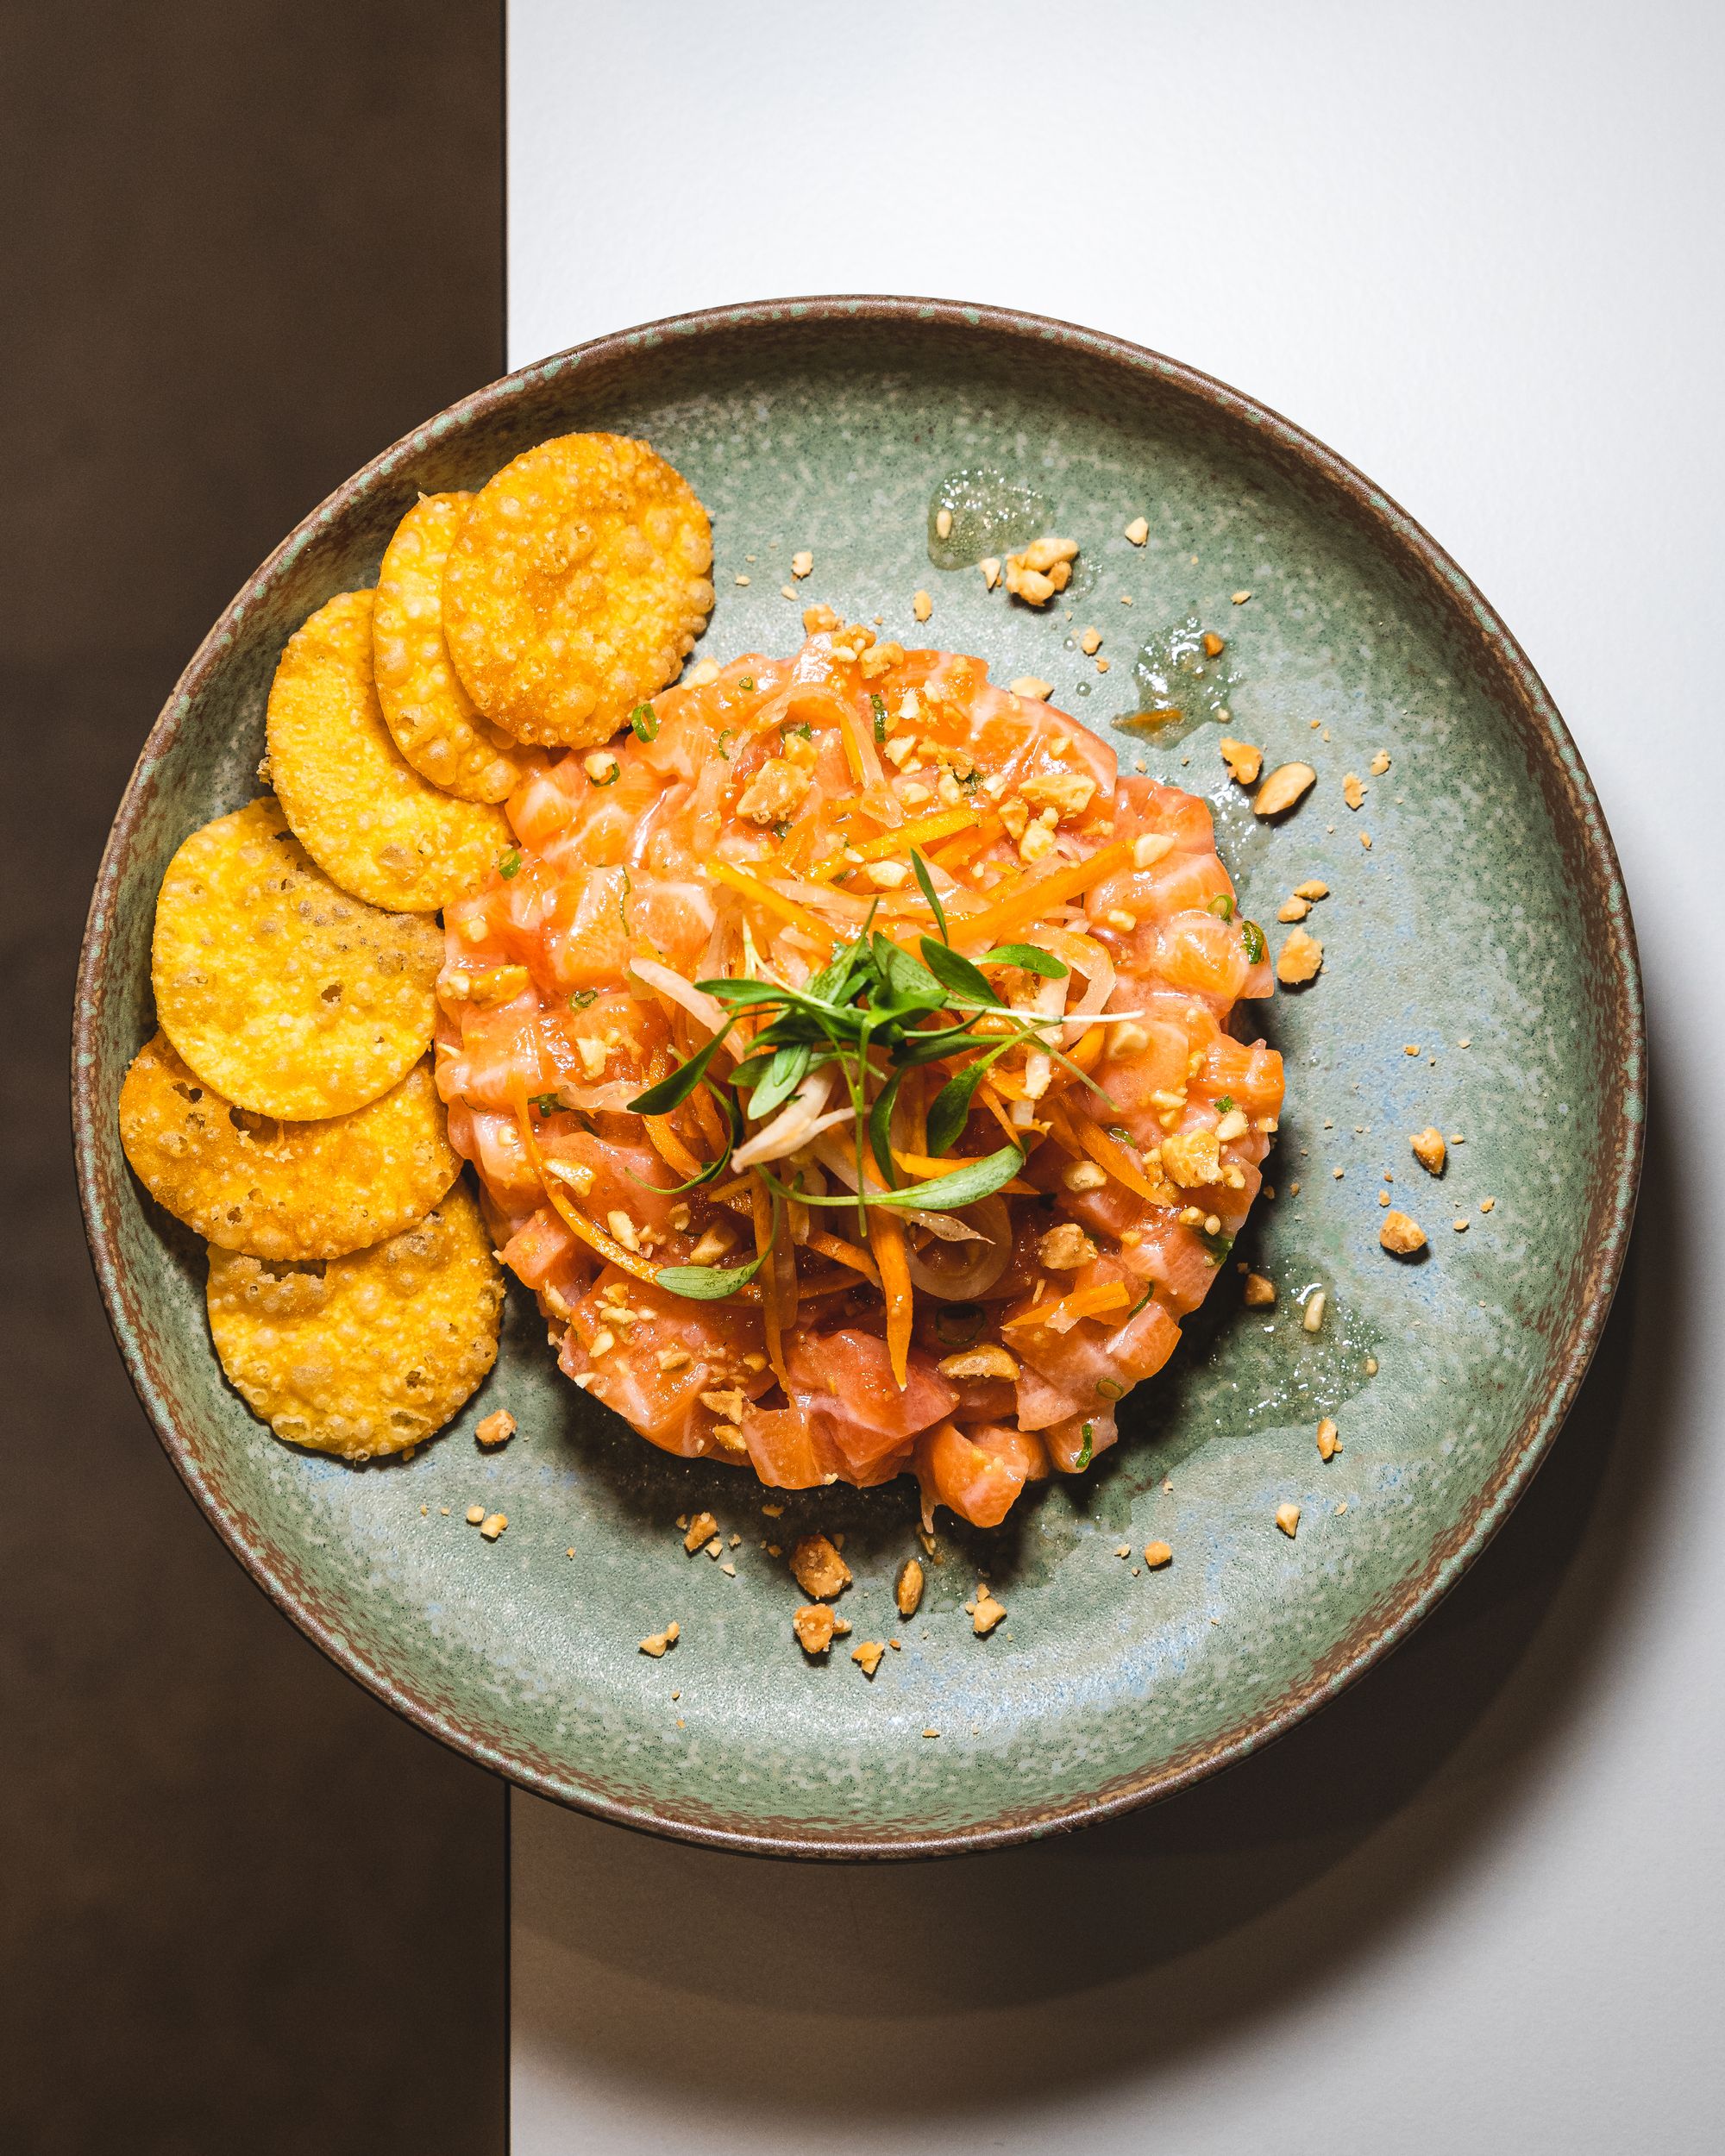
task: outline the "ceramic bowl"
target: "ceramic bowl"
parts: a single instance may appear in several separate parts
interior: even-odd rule
[[[1363,476],[1274,412],[1177,363],[1101,334],[980,306],[844,298],[725,308],[602,339],[514,373],[429,422],[346,483],[282,543],[210,630],[155,724],[119,810],[95,891],[78,988],[73,1089],[81,1189],[97,1275],[131,1377],[173,1463],[242,1563],[327,1653],[402,1714],[523,1786],[617,1821],[722,1846],[842,1858],[975,1849],[1102,1817],[1184,1785],[1284,1731],[1403,1639],[1489,1539],[1552,1441],[1597,1342],[1624,1255],[1639,1163],[1644,1093],[1640,993],[1627,898],[1594,793],[1559,717],[1504,625],[1443,551]],[[1288,1107],[1264,1202],[1239,1250],[1278,1285],[1273,1311],[1243,1308],[1233,1261],[1164,1376],[1131,1396],[1119,1445],[1091,1476],[1032,1491],[994,1535],[943,1527],[915,1620],[894,1613],[890,1583],[915,1542],[913,1485],[774,1496],[724,1467],[668,1460],[556,1376],[536,1312],[516,1298],[496,1371],[455,1425],[409,1463],[354,1469],[279,1445],[224,1384],[204,1320],[204,1254],[130,1177],[115,1125],[121,1076],[152,1025],[148,940],[160,878],[186,833],[254,793],[267,692],[284,640],[329,594],[373,582],[390,531],[418,492],[478,485],[528,444],[586,427],[643,435],[687,474],[713,513],[719,599],[704,652],[792,649],[815,599],[900,638],[982,654],[1000,680],[1030,673],[1152,771],[1209,796],[1246,911],[1269,925],[1295,882],[1320,877],[1323,973],[1262,1020],[1288,1062]],[[936,490],[979,469],[1041,497],[1030,515],[1082,544],[1073,588],[1043,615],[930,556]],[[815,1526],[845,1533],[853,1639],[896,1639],[871,1683],[846,1656],[806,1663],[789,1629],[800,1596],[772,1551]],[[1194,618],[1227,639],[1183,733],[1117,725],[1151,697],[1157,636]],[[1318,768],[1318,785],[1280,827],[1256,824],[1215,749],[1224,730]],[[1425,1262],[1403,1264],[1378,1246],[1382,1191],[1427,1228]],[[709,1507],[724,1527],[724,1558],[684,1556],[675,1517]],[[1009,1617],[982,1641],[963,1609],[984,1570]],[[1453,1138],[1441,1182],[1413,1160],[1408,1134],[1433,1124]],[[495,1457],[475,1448],[474,1421],[505,1404],[521,1434]],[[495,1545],[463,1522],[473,1501],[509,1516]],[[682,1636],[662,1661],[637,1645],[674,1618]],[[1327,1413],[1344,1444],[1326,1464],[1313,1437]],[[1164,1570],[1141,1564],[1151,1539],[1176,1551]]]

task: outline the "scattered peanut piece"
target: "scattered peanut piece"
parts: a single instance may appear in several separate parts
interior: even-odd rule
[[[992,590],[1000,584],[1001,577],[1001,563],[998,557],[984,557],[978,565],[983,576],[986,589]]]
[[[642,1639],[639,1644],[639,1651],[655,1658],[662,1658],[668,1649],[674,1644],[680,1636],[680,1626],[674,1620],[659,1633]]]
[[[1301,1507],[1291,1502],[1285,1502],[1276,1507],[1274,1524],[1290,1539],[1295,1538],[1301,1517]]]
[[[883,1643],[874,1641],[863,1641],[852,1650],[851,1659],[860,1666],[866,1678],[872,1680],[886,1650]]]
[[[1342,1448],[1338,1426],[1333,1420],[1327,1417],[1320,1420],[1316,1432],[1316,1445],[1321,1459],[1327,1462],[1333,1458]]]
[[[1369,767],[1371,775],[1382,776],[1391,768],[1391,760],[1387,752],[1379,751],[1373,757]]]
[[[1343,787],[1345,801],[1349,809],[1357,812],[1363,805],[1367,790],[1357,774],[1350,773],[1344,776]]]
[[[1311,1334],[1315,1334],[1321,1329],[1327,1307],[1327,1292],[1320,1289],[1309,1296],[1303,1308],[1302,1320],[1303,1330]]]
[[[1005,567],[1006,585],[1010,594],[1035,607],[1042,607],[1070,583],[1071,564],[1080,551],[1076,542],[1046,535],[1032,542],[1019,555],[1007,556]]]
[[[1253,594],[1247,589],[1242,589],[1231,594],[1231,603],[1236,605],[1246,604]]]
[[[1225,736],[1219,743],[1220,752],[1233,780],[1243,786],[1250,786],[1257,780],[1262,768],[1263,752],[1259,747]],[[1266,812],[1260,807],[1258,813]]]
[[[514,1417],[505,1410],[499,1409],[486,1416],[476,1426],[474,1433],[476,1440],[482,1447],[498,1447],[505,1444],[515,1434],[518,1426]]]
[[[894,1590],[895,1603],[900,1615],[907,1620],[917,1612],[924,1590],[925,1576],[921,1564],[913,1557],[906,1560],[898,1573]]]
[[[1457,1217],[1452,1222],[1453,1230],[1458,1233],[1465,1233],[1468,1232],[1470,1224],[1467,1219],[1464,1217]]]
[[[935,522],[937,536],[943,540],[950,538],[953,526],[953,517],[950,508],[944,506],[938,511]]]
[[[991,1589],[986,1583],[979,1583],[973,1608],[973,1631],[977,1637],[987,1636],[1007,1614],[1006,1608],[994,1598]]]
[[[480,1525],[480,1532],[484,1539],[494,1542],[507,1527],[508,1522],[506,1515],[499,1511],[484,1516]]]
[[[486,1517],[484,1507],[478,1505],[471,1505],[467,1509],[465,1516],[468,1524],[478,1526]]]
[[[1276,918],[1282,923],[1296,923],[1307,918],[1311,910],[1310,902],[1302,898],[1293,895],[1279,906]]]
[[[1201,639],[1202,649],[1206,656],[1212,658],[1219,657],[1226,648],[1225,640],[1214,631],[1206,630]]]
[[[1053,684],[1037,676],[1027,675],[1015,678],[1008,686],[1013,694],[1035,701],[1046,702],[1052,693]]]
[[[1080,649],[1088,656],[1094,656],[1100,648],[1102,640],[1101,632],[1093,626],[1083,630],[1079,639]]]
[[[1154,1540],[1145,1545],[1143,1555],[1145,1564],[1151,1570],[1163,1569],[1171,1563],[1173,1553],[1170,1545],[1162,1540]]]
[[[792,576],[798,580],[806,579],[812,572],[813,565],[813,557],[811,550],[801,550],[794,555],[791,565]]]
[[[1323,948],[1321,943],[1303,928],[1295,926],[1285,941],[1277,957],[1275,971],[1277,979],[1285,985],[1302,985],[1315,978],[1323,965]]]
[[[1124,535],[1132,544],[1142,548],[1147,541],[1149,528],[1147,521],[1143,516],[1139,516],[1128,523],[1124,529]]]
[[[1292,761],[1277,767],[1264,781],[1252,802],[1254,814],[1265,818],[1281,815],[1294,806],[1315,782],[1316,774],[1314,767],[1301,761]]]
[[[1495,1197],[1488,1196],[1481,1200],[1479,1207],[1482,1213],[1489,1213],[1495,1208],[1496,1201]]]
[[[706,659],[696,663],[682,678],[681,686],[687,687],[702,687],[709,685],[718,678],[719,670],[716,660]]]
[[[1425,1247],[1427,1241],[1426,1234],[1411,1218],[1399,1210],[1392,1210],[1385,1215],[1381,1226],[1379,1238],[1382,1247],[1391,1253],[1402,1256],[1412,1255]]]
[[[793,1628],[799,1643],[806,1653],[812,1657],[827,1653],[837,1628],[835,1614],[830,1608],[821,1604],[812,1604],[798,1609],[793,1617]]]
[[[683,1539],[686,1553],[692,1556],[715,1535],[718,1522],[710,1512],[703,1511],[693,1515]]]
[[[1244,1288],[1243,1300],[1248,1307],[1267,1307],[1274,1305],[1277,1297],[1274,1282],[1268,1276],[1254,1271],[1247,1274]]]
[[[1428,1126],[1410,1138],[1411,1150],[1421,1166],[1434,1176],[1441,1175],[1445,1169],[1447,1156],[1444,1136],[1433,1126]]]
[[[794,1546],[790,1559],[790,1570],[804,1592],[815,1600],[823,1601],[836,1597],[852,1581],[852,1576],[833,1541],[822,1533],[802,1537]]]
[[[1329,895],[1328,886],[1320,880],[1311,879],[1296,885],[1294,896],[1310,901],[1321,900]]]
[[[932,610],[932,597],[926,590],[919,589],[913,595],[912,608],[914,617],[919,624],[925,623],[930,619]]]

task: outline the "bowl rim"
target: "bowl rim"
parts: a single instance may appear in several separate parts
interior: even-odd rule
[[[1549,693],[1507,626],[1455,561],[1415,520],[1346,460],[1270,407],[1198,369],[1117,335],[1011,308],[919,298],[839,294],[719,305],[609,333],[509,372],[409,432],[336,487],[270,554],[213,624],[163,705],[129,779],[108,835],[91,901],[76,978],[71,1063],[72,1125],[78,1186],[87,1242],[106,1313],[134,1389],[169,1458],[210,1523],[259,1586],[340,1670],[430,1735],[528,1791],[617,1824],[702,1846],[758,1855],[834,1860],[945,1856],[1007,1846],[1117,1816],[1188,1788],[1283,1735],[1381,1660],[1425,1619],[1490,1540],[1538,1470],[1571,1406],[1600,1341],[1627,1256],[1640,1171],[1647,1092],[1647,1030],[1635,933],[1619,860],[1590,778]],[[1043,345],[1053,342],[1176,392],[1257,432],[1346,505],[1446,599],[1452,619],[1513,691],[1517,728],[1573,818],[1596,900],[1610,930],[1604,965],[1618,1056],[1609,1078],[1615,1115],[1596,1190],[1608,1181],[1588,1292],[1552,1357],[1549,1375],[1476,1504],[1367,1628],[1287,1695],[1206,1747],[1120,1786],[1038,1814],[889,1839],[864,1834],[819,1837],[687,1821],[648,1805],[631,1806],[534,1767],[451,1717],[357,1650],[302,1600],[269,1553],[203,1476],[154,1371],[127,1277],[119,1264],[112,1196],[100,1178],[93,1082],[97,1024],[110,965],[117,888],[160,761],[173,749],[184,718],[254,599],[304,545],[408,456],[510,404],[529,388],[598,361],[618,361],[669,340],[758,330],[789,322],[921,324]]]

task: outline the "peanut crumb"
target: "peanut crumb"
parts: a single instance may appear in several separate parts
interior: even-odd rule
[[[865,1640],[852,1650],[851,1659],[860,1666],[865,1677],[872,1680],[886,1650],[883,1643]]]
[[[1281,815],[1294,806],[1316,781],[1316,769],[1303,761],[1292,761],[1277,767],[1264,780],[1252,803],[1254,813],[1263,819]]]
[[[973,1613],[973,1631],[977,1637],[987,1636],[1007,1614],[1005,1606],[997,1601],[986,1583],[979,1583]]]
[[[468,1524],[478,1526],[486,1517],[484,1507],[478,1505],[470,1505],[467,1510],[465,1517]]]
[[[813,557],[811,550],[801,550],[794,555],[791,564],[792,576],[798,580],[806,579],[812,572],[813,565]]]
[[[686,1553],[692,1556],[714,1536],[718,1524],[711,1512],[702,1511],[692,1516],[683,1539]]]
[[[1009,593],[1033,607],[1042,607],[1070,583],[1071,564],[1080,551],[1076,542],[1046,535],[1031,542],[1020,554],[1007,557],[1004,577]]]
[[[1496,1201],[1495,1197],[1486,1197],[1480,1201],[1479,1210],[1484,1213],[1489,1213],[1495,1208]]]
[[[953,526],[952,514],[950,508],[944,506],[938,511],[935,522],[937,536],[944,540],[950,536]]]
[[[735,585],[739,587],[748,587],[751,582],[750,577],[746,573],[737,573],[734,579]]]
[[[921,1733],[923,1738],[926,1739],[938,1739],[940,1733],[939,1729],[933,1727],[925,1727]]]
[[[1345,775],[1343,782],[1344,799],[1350,811],[1358,811],[1363,805],[1367,790],[1357,774],[1350,773]]]
[[[1320,880],[1309,879],[1295,887],[1295,896],[1311,901],[1321,900],[1329,895],[1328,886]]]
[[[1247,603],[1252,595],[1251,590],[1244,589],[1231,594],[1231,603],[1236,605],[1240,605]]]
[[[1202,649],[1206,656],[1213,659],[1220,656],[1226,648],[1225,640],[1214,631],[1206,630],[1201,639]]]
[[[1379,1240],[1382,1247],[1391,1253],[1402,1256],[1412,1255],[1425,1247],[1427,1239],[1424,1232],[1410,1217],[1398,1210],[1392,1210],[1385,1215],[1380,1229]]]
[[[817,1601],[833,1599],[851,1583],[852,1575],[834,1542],[823,1533],[802,1537],[794,1546],[790,1559],[790,1570],[804,1592]]]
[[[832,1610],[823,1604],[812,1604],[798,1609],[793,1619],[794,1633],[804,1651],[810,1656],[822,1655],[829,1651],[837,1629],[837,1621]]]
[[[1124,529],[1124,535],[1132,545],[1142,548],[1146,542],[1149,529],[1147,519],[1142,515],[1129,522]]]
[[[1452,1226],[1455,1232],[1459,1233],[1467,1233],[1470,1225],[1469,1220],[1464,1217],[1456,1217],[1452,1222]]]
[[[1327,1307],[1327,1291],[1320,1289],[1309,1296],[1302,1310],[1302,1322],[1303,1330],[1311,1334],[1316,1334],[1322,1327]]]
[[[900,1615],[907,1620],[917,1612],[924,1590],[925,1578],[922,1565],[913,1557],[906,1560],[900,1569],[894,1586],[895,1604]]]
[[[1435,1177],[1443,1175],[1446,1162],[1446,1149],[1443,1134],[1433,1126],[1428,1126],[1410,1138],[1411,1150],[1421,1166]]]
[[[482,1447],[496,1447],[504,1445],[515,1434],[518,1426],[512,1415],[506,1411],[499,1409],[485,1417],[476,1426],[474,1433],[476,1440]]]
[[[1308,917],[1311,910],[1310,902],[1295,895],[1283,901],[1279,907],[1276,917],[1279,922],[1289,924],[1302,921]]]
[[[764,1517],[775,1519],[781,1517],[784,1510],[783,1503],[766,1502],[762,1505],[761,1510]]]
[[[1245,1278],[1243,1297],[1245,1304],[1251,1307],[1266,1307],[1273,1306],[1276,1299],[1276,1291],[1274,1282],[1267,1275],[1250,1270]]]
[[[928,622],[932,615],[932,597],[926,590],[919,589],[913,595],[912,610],[915,619],[920,624]]]
[[[1362,848],[1367,850],[1371,850],[1373,842],[1370,834],[1363,832],[1359,836]]]
[[[986,589],[992,590],[1000,584],[1001,577],[1001,562],[998,557],[984,557],[977,565],[982,573]]]
[[[1262,768],[1263,752],[1260,747],[1225,736],[1219,743],[1219,749],[1231,778],[1242,786],[1250,786],[1257,780]],[[1271,812],[1260,807],[1257,812],[1263,814]]]
[[[1303,928],[1295,926],[1284,942],[1277,956],[1275,971],[1277,979],[1285,985],[1302,985],[1314,979],[1322,968],[1324,955],[1321,943]]]
[[[1391,759],[1386,752],[1379,751],[1373,757],[1368,768],[1371,775],[1383,776],[1391,768]]]
[[[656,1658],[661,1658],[680,1637],[680,1626],[674,1620],[661,1632],[643,1639],[639,1643],[639,1651]]]
[[[1145,1565],[1152,1570],[1164,1568],[1171,1563],[1173,1552],[1170,1545],[1161,1540],[1154,1540],[1146,1545],[1143,1553]]]
[[[1338,1426],[1333,1420],[1325,1417],[1318,1423],[1316,1433],[1316,1445],[1321,1459],[1327,1462],[1333,1458],[1342,1448]]]
[[[1301,1507],[1291,1502],[1285,1502],[1276,1508],[1275,1525],[1290,1539],[1295,1537],[1301,1517]]]
[[[1016,678],[1008,685],[1013,694],[1032,700],[1046,702],[1052,693],[1053,684],[1038,677],[1027,675]]]

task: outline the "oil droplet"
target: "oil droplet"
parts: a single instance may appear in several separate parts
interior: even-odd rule
[[[927,551],[936,567],[950,571],[971,567],[990,555],[1005,555],[1051,530],[1052,505],[1045,495],[1032,488],[1017,484],[991,467],[959,467],[944,477],[932,492],[927,514]],[[950,516],[950,530],[942,537],[937,525],[943,509]]]
[[[1189,614],[1182,623],[1150,636],[1132,662],[1132,680],[1138,703],[1137,711],[1120,721],[1145,735],[1158,749],[1176,746],[1204,723],[1228,723],[1230,698],[1242,679],[1226,651],[1214,659],[1204,655],[1202,624],[1195,614]]]

